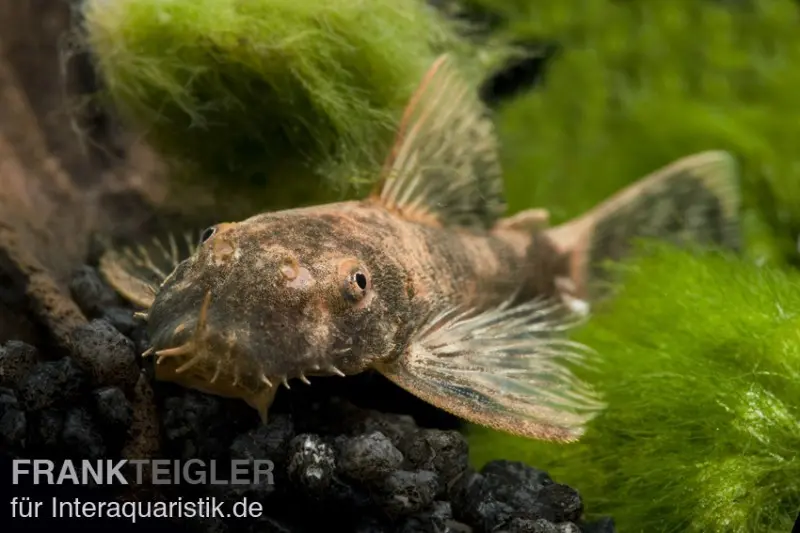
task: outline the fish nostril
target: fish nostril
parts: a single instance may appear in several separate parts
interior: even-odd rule
[[[287,287],[295,289],[304,289],[315,284],[316,281],[311,273],[306,267],[301,267],[296,270],[295,276],[287,283]]]
[[[215,263],[218,264],[229,261],[234,254],[235,248],[228,239],[219,238],[213,242],[212,251],[212,256]]]
[[[288,280],[291,281],[295,279],[298,274],[299,266],[293,258],[289,257],[284,259],[279,269],[280,273]]]
[[[287,281],[286,286],[292,288],[305,288],[315,283],[313,276],[307,268],[302,266],[294,257],[288,256],[281,263],[278,269],[281,274]]]

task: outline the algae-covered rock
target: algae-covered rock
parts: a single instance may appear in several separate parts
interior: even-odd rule
[[[652,246],[622,268],[622,282],[616,299],[596,308],[595,317],[574,336],[599,352],[596,371],[584,371],[584,377],[598,387],[608,403],[607,410],[591,423],[584,438],[577,444],[560,446],[515,439],[476,428],[471,430],[472,459],[479,464],[498,457],[523,460],[548,470],[580,490],[590,514],[601,513],[613,516],[621,531],[752,532],[789,532],[800,508],[800,467],[797,460],[800,438],[800,274],[761,268],[739,258]]]
[[[331,199],[330,190],[317,191],[321,175],[324,186],[337,194],[367,178],[386,155],[398,118],[417,84],[438,53],[449,51],[477,58],[471,47],[455,33],[455,27],[430,6],[419,0],[247,0],[88,0],[83,8],[85,36],[105,85],[105,96],[131,123],[142,130],[150,144],[176,164],[177,173],[195,183],[212,182],[225,187],[223,196],[241,188],[261,207],[270,206],[288,207]]]

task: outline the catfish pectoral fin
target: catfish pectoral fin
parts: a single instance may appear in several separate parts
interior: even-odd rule
[[[562,333],[576,323],[576,317],[561,305],[552,301],[536,300],[512,307],[507,304],[475,314],[452,317],[454,313],[445,313],[432,320],[410,345],[403,357],[390,365],[381,365],[375,368],[396,384],[431,404],[473,423],[511,434],[534,439],[567,442],[579,439],[588,423],[604,406],[595,392],[572,373],[568,363],[583,364],[591,349],[561,337]]]
[[[99,264],[99,271],[101,275],[110,286],[127,301],[138,307],[146,309],[152,305],[155,299],[157,284],[138,273],[130,258],[126,257],[118,250],[108,250],[101,258]]]
[[[147,246],[140,244],[134,247],[110,247],[101,257],[99,263],[99,271],[102,276],[121,296],[134,305],[147,309],[152,305],[158,287],[178,265],[183,260],[194,253],[196,243],[188,232],[181,240],[173,234],[167,234],[165,239],[154,238]]]

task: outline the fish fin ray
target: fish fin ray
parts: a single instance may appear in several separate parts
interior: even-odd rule
[[[568,255],[572,279],[579,297],[596,300],[612,287],[609,273],[605,268],[608,263],[624,259],[631,251],[634,240],[646,238],[666,241],[680,246],[699,245],[739,250],[741,245],[739,174],[737,161],[726,151],[708,151],[681,158],[630,185],[582,216],[546,231],[554,243]]]
[[[393,147],[385,162],[380,180],[369,198],[411,220],[434,225],[459,225],[472,228],[489,229],[506,211],[502,176],[493,124],[476,91],[460,78],[448,55],[443,55],[432,65],[410,100],[400,124]]]
[[[179,263],[194,253],[196,246],[189,237],[178,239],[173,234],[169,234],[163,239],[155,238],[147,245],[109,247],[102,255],[99,262],[99,271],[102,277],[124,298],[135,306],[148,308],[152,305],[158,287]]]
[[[547,209],[539,208],[534,208],[525,210],[508,217],[502,219],[497,222],[494,229],[502,231],[506,230],[519,231],[526,233],[534,233],[548,228],[550,224],[550,214]]]
[[[567,339],[563,334],[584,319],[572,314],[561,304],[553,300],[539,299],[512,306],[509,302],[494,309],[452,317],[454,312],[431,319],[397,362],[376,368],[385,376],[396,384],[435,406],[471,422],[504,432],[533,439],[566,442],[578,440],[583,433],[586,425],[604,406],[598,394],[573,374],[567,362],[582,366],[590,365],[592,351],[584,345]]]

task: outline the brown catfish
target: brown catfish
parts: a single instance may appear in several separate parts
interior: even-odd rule
[[[156,355],[156,377],[209,393],[246,400],[264,419],[280,384],[309,376],[350,375],[374,369],[421,399],[472,422],[517,435],[557,441],[573,441],[603,405],[600,397],[571,373],[570,364],[585,361],[592,350],[567,339],[563,332],[577,321],[596,280],[602,280],[601,262],[622,258],[635,237],[653,237],[738,247],[738,201],[736,164],[726,152],[708,152],[683,159],[629,187],[580,218],[549,229],[547,211],[535,208],[504,219],[503,183],[492,125],[475,92],[459,78],[445,55],[433,65],[410,102],[375,191],[367,199],[259,214],[240,222],[219,224],[204,231],[186,259],[181,260],[171,239],[170,270],[158,268],[148,253],[127,256],[112,249],[101,261],[102,274],[126,297],[143,308],[152,346],[144,355]],[[155,275],[147,280],[142,267]]]

